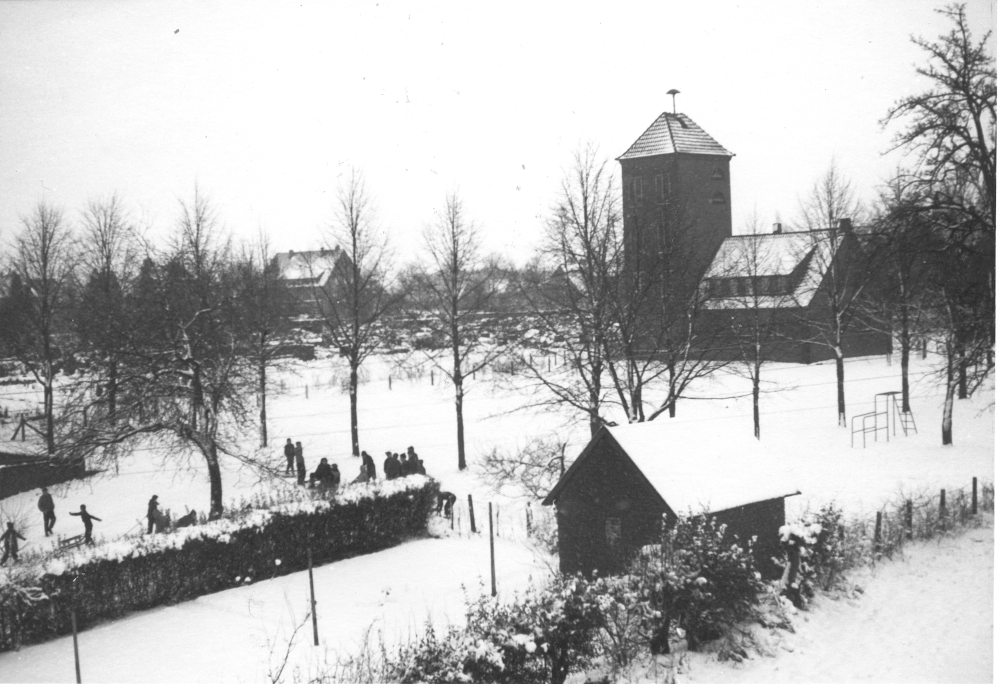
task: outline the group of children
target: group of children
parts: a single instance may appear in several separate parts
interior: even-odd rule
[[[315,471],[309,475],[307,485],[306,476],[306,466],[301,442],[293,442],[289,437],[284,447],[286,462],[285,475],[295,475],[300,486],[327,488],[337,488],[341,482],[341,475],[337,464],[330,464],[327,458],[322,458]],[[427,474],[423,462],[416,453],[412,445],[402,455],[387,450],[383,467],[385,480],[390,480],[413,474]],[[377,468],[374,460],[366,451],[362,451],[361,456],[362,460],[357,477],[352,480],[351,485],[377,480]]]
[[[0,543],[2,543],[3,554],[0,558],[0,566],[4,565],[9,558],[18,561],[19,547],[18,541],[27,541],[16,529],[13,522],[8,521],[5,530],[0,536]],[[37,506],[43,517],[43,529],[46,537],[52,535],[56,519],[54,501],[47,488],[43,487],[37,503]],[[92,536],[93,526],[93,521],[101,521],[100,518],[89,513],[85,505],[81,504],[79,511],[70,511],[69,515],[81,518],[84,525],[83,543],[90,545],[94,544]]]

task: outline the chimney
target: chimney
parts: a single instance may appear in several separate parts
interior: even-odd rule
[[[773,224],[773,231],[772,229],[773,234],[781,234],[782,232],[782,224],[779,222],[777,222]]]
[[[288,254],[289,258],[292,258],[294,256],[294,252],[293,250],[289,250]]]
[[[852,231],[852,222],[850,218],[841,218],[838,222],[838,231],[844,233],[848,233]]]

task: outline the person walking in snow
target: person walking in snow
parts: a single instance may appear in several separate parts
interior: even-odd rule
[[[294,454],[298,480],[298,484],[301,486],[305,486],[306,478],[306,467],[301,442],[296,442],[294,449]]]
[[[87,510],[85,505],[81,504],[79,512],[70,512],[69,515],[73,516],[80,517],[84,524],[85,528],[84,542],[92,546],[94,543],[92,538],[93,520],[102,521],[101,519],[90,514]]]
[[[52,534],[56,518],[54,511],[54,503],[52,497],[48,492],[47,488],[43,487],[37,504],[38,508],[43,514],[43,524],[46,537]]]
[[[287,464],[285,472],[286,476],[294,474],[295,470],[294,470],[296,450],[295,446],[290,438],[288,438],[284,447],[284,454],[286,458]]]
[[[16,564],[18,558],[18,539],[25,540],[14,528],[13,522],[8,522],[6,531],[0,537],[2,541],[4,551],[2,559],[0,559],[0,566],[4,565],[10,556]]]
[[[393,461],[392,452],[386,451],[386,457],[383,464],[384,475],[386,480],[391,480],[395,478],[396,474],[397,463]]]
[[[154,494],[148,502],[147,513],[148,525],[147,534],[151,534],[155,532],[156,528],[155,524],[160,515],[158,508],[158,496]]]

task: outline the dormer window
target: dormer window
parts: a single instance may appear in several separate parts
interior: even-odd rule
[[[721,167],[716,167],[711,175],[711,180],[716,181],[720,181],[725,179],[725,175]]]
[[[725,204],[726,200],[724,194],[721,192],[717,192],[712,195],[710,202],[713,204]]]

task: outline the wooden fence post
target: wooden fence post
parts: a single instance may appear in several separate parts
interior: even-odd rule
[[[388,378],[388,388],[391,392],[392,388],[392,378],[391,373]]]
[[[76,684],[82,684],[81,674],[79,652],[77,632],[77,624],[75,606],[74,604],[71,608],[71,619],[73,642],[75,668]]]
[[[940,493],[939,516],[940,521],[943,523],[947,514],[946,503],[946,490],[941,488]]]
[[[882,512],[878,510],[876,517],[875,529],[874,536],[874,543],[875,551],[880,552],[881,542]]]
[[[912,513],[912,500],[907,500],[905,508],[905,517],[906,537],[909,541],[913,539],[913,533],[912,526],[913,522]]]
[[[310,589],[310,599],[312,622],[314,638],[314,646],[319,646],[315,592],[314,588],[313,567],[311,546],[312,536],[310,533],[307,545],[308,573]]]
[[[489,526],[490,538],[490,552],[491,574],[491,594],[494,598],[497,594],[495,564],[495,552],[494,548],[492,502],[489,502],[489,514],[490,522]]]
[[[308,399],[309,399],[309,388],[308,383],[305,387],[305,398]]]
[[[473,504],[473,498],[471,494],[468,495],[468,500],[470,516],[470,524],[472,533],[477,533]]]
[[[978,484],[977,477],[973,477],[972,482],[972,502],[971,506],[973,515],[976,515],[978,511]]]

